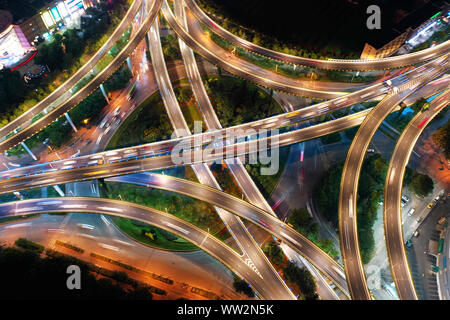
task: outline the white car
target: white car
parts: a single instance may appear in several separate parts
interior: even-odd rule
[[[412,216],[414,214],[415,210],[415,208],[411,208],[408,212],[408,216]]]

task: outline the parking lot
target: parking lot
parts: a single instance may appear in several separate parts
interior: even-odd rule
[[[436,265],[436,257],[427,253],[429,242],[429,240],[433,240],[437,241],[439,238],[439,232],[436,228],[436,224],[441,217],[445,216],[449,219],[450,205],[450,201],[446,200],[441,200],[432,208],[430,212],[417,228],[418,234],[411,237],[411,246],[406,248],[411,271],[416,289],[419,299],[432,300],[439,300],[437,281],[436,283],[436,275],[431,271],[433,266]]]

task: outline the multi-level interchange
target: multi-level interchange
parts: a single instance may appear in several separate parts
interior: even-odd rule
[[[211,255],[248,282],[261,299],[286,300],[296,298],[267,258],[251,232],[264,232],[279,240],[291,259],[302,259],[315,274],[323,299],[339,299],[328,284],[333,283],[350,299],[372,300],[361,259],[357,228],[357,192],[363,161],[372,138],[388,115],[398,109],[400,103],[408,105],[420,98],[442,93],[431,101],[429,108],[418,113],[407,126],[397,141],[389,163],[384,192],[384,232],[391,271],[399,299],[418,300],[406,254],[402,229],[401,201],[403,177],[415,144],[426,125],[449,103],[449,41],[414,53],[371,60],[318,60],[303,58],[273,51],[239,38],[216,23],[192,0],[173,0],[170,6],[166,0],[134,0],[123,19],[106,42],[85,65],[41,102],[0,129],[0,151],[5,152],[42,130],[75,107],[113,74],[141,44],[149,51],[156,83],[175,134],[173,139],[102,152],[113,132],[103,133],[88,147],[81,147],[81,155],[68,159],[36,163],[0,172],[0,194],[79,181],[100,179],[144,186],[178,193],[210,203],[226,226],[239,249],[235,249],[199,228],[168,213],[124,201],[96,198],[71,197],[41,198],[0,204],[0,217],[55,212],[84,212],[124,217],[148,223],[186,239]],[[344,164],[339,197],[339,238],[342,257],[342,265],[277,216],[259,190],[239,158],[258,149],[288,146],[359,125],[359,129],[353,139]],[[238,77],[255,83],[267,89],[295,95],[323,99],[319,103],[271,117],[229,128],[222,128],[204,86],[194,52],[218,67]],[[361,85],[299,80],[266,70],[230,54],[205,36],[201,24],[232,45],[277,61],[320,69],[362,71],[403,68],[403,72],[381,81]],[[208,132],[185,135],[190,131],[174,92],[160,42],[160,18],[165,19],[178,38],[185,71]],[[212,141],[212,132],[225,134],[238,129],[277,129],[288,126],[292,129],[275,136],[249,138],[244,136],[236,143],[221,143],[220,148],[199,160],[194,154]],[[70,91],[110,49],[127,27],[136,23],[128,43],[106,67],[73,95]],[[242,199],[223,192],[207,164],[222,158],[242,191]],[[173,160],[170,151],[182,142],[192,146],[183,150],[184,165],[192,167],[199,183],[152,172],[178,166]],[[318,124],[302,127],[296,124],[363,102],[379,99],[375,107]],[[251,221],[262,229],[247,228],[243,220]],[[140,19],[134,19],[138,12],[144,13]],[[38,120],[32,121],[37,114],[43,114]]]

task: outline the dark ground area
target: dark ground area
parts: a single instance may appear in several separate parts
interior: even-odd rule
[[[439,300],[438,289],[436,281],[436,276],[431,272],[432,266],[436,265],[436,258],[433,256],[426,253],[429,245],[429,240],[433,240],[438,241],[439,237],[439,233],[436,228],[436,224],[441,217],[445,216],[449,217],[448,214],[450,207],[450,203],[447,199],[446,201],[440,201],[431,211],[418,228],[419,233],[418,237],[413,237],[410,239],[412,243],[412,247],[406,248],[408,260],[415,287],[419,298],[423,300]]]
[[[43,7],[51,2],[51,0],[0,0],[0,10],[6,10],[12,13],[14,21],[15,22],[23,18],[28,18],[32,16],[37,13]]]
[[[243,26],[271,36],[281,41],[318,50],[340,46],[343,51],[352,51],[361,52],[366,41],[377,48],[382,46],[410,27],[415,28],[439,11],[439,7],[446,1],[442,0],[380,0],[376,1],[362,0],[330,0],[298,1],[280,0],[275,2],[267,0],[197,0],[215,7],[226,16]],[[372,4],[377,4],[381,9],[381,30],[369,30],[366,26],[366,21],[369,16],[366,12],[367,7]]]

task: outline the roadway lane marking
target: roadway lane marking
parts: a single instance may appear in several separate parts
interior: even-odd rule
[[[345,278],[345,274],[337,267],[336,266],[332,266],[332,269],[336,271],[344,280]]]
[[[349,218],[352,219],[353,217],[353,201],[352,194],[350,194],[349,201],[349,209],[348,207]]]
[[[347,249],[348,250],[350,246],[349,247],[350,240],[349,242],[349,237],[347,223],[345,223],[344,226],[344,238],[345,246]]]
[[[61,204],[64,202],[62,201],[42,201],[37,203],[39,206],[39,204],[52,205],[57,204]]]
[[[165,224],[170,227],[181,232],[185,234],[189,234],[189,231],[186,230],[180,227],[169,222],[166,222]]]
[[[75,204],[70,204],[66,205],[61,205],[60,208],[68,209],[79,208],[87,208],[87,205]]]
[[[97,208],[103,210],[107,211],[122,212],[123,212],[123,209],[111,207],[99,207]]]
[[[113,172],[122,171],[136,169],[140,168],[140,166],[138,165],[134,166],[127,167],[115,169],[114,168]]]
[[[110,222],[103,216],[105,215],[102,215],[100,216],[103,221],[104,221],[106,225],[110,225]]]
[[[31,211],[39,211],[43,209],[44,208],[39,206],[35,206],[33,207],[29,207],[17,209],[15,209],[16,214],[17,213]]]
[[[208,235],[205,235],[205,236],[201,243],[200,242],[200,247],[203,245],[206,240],[207,238],[208,240]]]
[[[285,237],[285,238],[293,243],[294,243],[299,247],[301,248],[303,246],[301,245],[291,237],[282,231],[280,233],[281,236]]]

